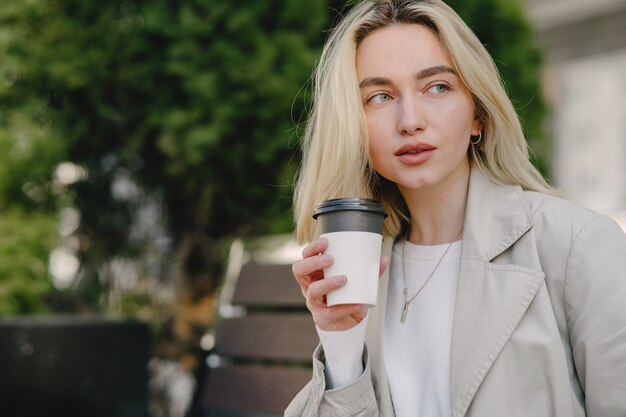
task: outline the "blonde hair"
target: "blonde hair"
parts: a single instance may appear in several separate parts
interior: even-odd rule
[[[367,131],[356,71],[356,51],[361,41],[374,31],[394,24],[421,24],[431,29],[438,38],[454,69],[474,99],[476,116],[483,124],[482,141],[476,146],[470,146],[468,153],[473,169],[479,169],[495,181],[504,184],[517,184],[528,190],[552,193],[552,189],[530,161],[528,148],[518,116],[504,89],[499,73],[492,58],[472,31],[452,9],[440,0],[366,0],[355,6],[332,31],[326,43],[316,68],[314,81],[314,103],[302,143],[303,158],[294,195],[294,210],[298,241],[310,241],[318,235],[317,228],[311,214],[316,204],[329,198],[346,197],[366,197],[380,200],[389,214],[384,226],[384,234],[397,235],[408,220],[408,213],[404,202],[395,184],[379,176],[371,167]]]

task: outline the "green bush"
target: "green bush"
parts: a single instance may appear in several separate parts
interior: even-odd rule
[[[0,211],[0,314],[28,314],[50,312],[54,308],[45,301],[56,292],[48,273],[48,257],[50,252],[59,241],[56,225],[56,218],[47,214],[33,213],[24,213],[14,209],[9,211]]]

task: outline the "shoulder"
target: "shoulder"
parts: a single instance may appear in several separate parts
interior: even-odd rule
[[[563,198],[543,193],[531,191],[523,191],[523,197],[528,207],[535,224],[543,222],[557,223],[562,226],[569,225],[575,228],[585,227],[584,225],[602,216],[601,214],[572,202]]]
[[[571,246],[605,245],[614,243],[625,244],[626,236],[618,224],[612,218],[559,197],[538,192],[524,191],[523,196],[532,218],[533,227],[539,238],[553,238],[559,241],[569,241]]]
[[[624,233],[614,220],[604,215],[588,209],[562,198],[544,193],[523,190],[521,186],[497,182],[478,170],[473,170],[470,178],[464,235],[471,241],[472,254],[466,251],[466,256],[490,257],[501,252],[502,248],[509,247],[514,241],[517,248],[536,247],[540,256],[564,262],[571,252],[571,248],[578,241],[585,245],[600,241],[604,243],[604,235],[610,236],[610,240],[624,241]]]

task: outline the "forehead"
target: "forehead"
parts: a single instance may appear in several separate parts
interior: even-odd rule
[[[380,76],[400,71],[407,71],[413,73],[422,69],[434,66],[443,65],[451,67],[451,63],[437,37],[429,28],[418,24],[402,24],[388,26],[373,32],[363,39],[356,52],[356,64],[359,80],[366,77],[375,75]]]

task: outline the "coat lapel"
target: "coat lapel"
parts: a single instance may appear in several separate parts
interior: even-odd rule
[[[379,408],[380,417],[390,417],[394,415],[393,408],[387,375],[385,371],[383,345],[383,340],[388,287],[390,268],[387,268],[383,275],[379,279],[377,306],[369,310],[368,330],[366,333],[366,342],[369,349],[369,360],[372,370],[372,382],[375,387],[375,391]],[[386,236],[383,240],[382,255],[391,258],[394,238],[390,236]]]
[[[520,187],[495,184],[477,169],[472,169],[463,238],[460,272],[457,289],[452,340],[451,375],[452,415],[458,417],[465,415],[480,385],[525,312],[543,281],[543,272],[522,266],[490,262],[505,251],[532,227],[531,211],[526,202]]]

